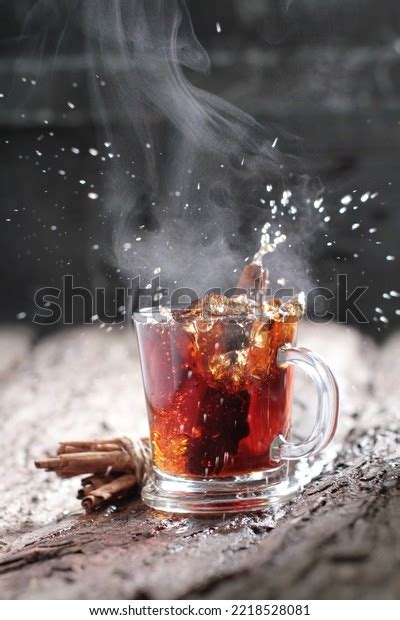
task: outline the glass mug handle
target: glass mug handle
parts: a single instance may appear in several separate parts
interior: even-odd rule
[[[316,422],[307,440],[299,444],[290,443],[281,435],[276,436],[270,445],[270,459],[276,462],[295,460],[317,454],[329,444],[335,433],[337,424],[339,405],[338,387],[332,371],[318,355],[303,347],[294,347],[290,345],[284,345],[277,351],[277,365],[281,368],[286,368],[291,365],[300,368],[306,372],[315,383],[317,390],[317,397],[318,401]]]

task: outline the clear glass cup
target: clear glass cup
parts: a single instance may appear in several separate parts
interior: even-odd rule
[[[182,513],[214,513],[252,511],[279,504],[291,498],[298,492],[301,482],[290,472],[289,463],[316,455],[330,442],[335,432],[338,414],[338,390],[333,374],[320,357],[307,349],[295,346],[298,320],[292,317],[286,320],[271,320],[251,314],[244,316],[194,317],[174,312],[174,320],[149,308],[134,314],[150,428],[153,470],[142,492],[143,501],[151,507],[162,511]],[[291,411],[293,380],[293,369],[297,366],[306,372],[315,383],[318,398],[315,424],[306,441],[295,443],[291,442]]]

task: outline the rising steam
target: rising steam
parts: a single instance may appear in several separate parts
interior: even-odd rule
[[[293,161],[274,148],[279,133],[259,125],[251,116],[218,97],[194,86],[190,78],[197,72],[210,72],[209,58],[195,36],[188,12],[183,2],[175,0],[93,0],[80,3],[93,72],[94,102],[103,112],[108,140],[118,157],[108,175],[107,210],[113,235],[112,244],[116,263],[129,278],[139,274],[149,281],[154,271],[160,268],[164,284],[194,287],[200,294],[209,286],[233,286],[247,254],[254,255],[262,226],[275,210],[275,218],[288,206],[297,211],[294,202],[303,200],[302,185],[293,173]],[[294,274],[295,281],[303,267],[299,260],[298,234],[283,258],[274,258],[280,275]],[[286,203],[281,203],[280,198],[290,180],[292,191],[286,194]],[[279,216],[275,227],[279,233]]]

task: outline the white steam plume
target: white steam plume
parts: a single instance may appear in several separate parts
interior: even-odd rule
[[[189,79],[190,72],[205,72],[210,70],[209,58],[196,38],[184,3],[176,0],[92,0],[80,3],[92,62],[96,97],[95,102],[104,112],[109,140],[120,157],[112,168],[107,207],[110,213],[115,260],[130,278],[140,274],[150,279],[155,268],[160,267],[164,283],[194,287],[200,294],[209,286],[229,286],[235,283],[234,267],[241,267],[251,230],[263,224],[269,215],[265,186],[272,184],[280,196],[290,177],[294,199],[297,191],[302,198],[302,187],[296,182],[291,169],[295,161],[283,156],[272,146],[281,135],[258,124],[252,117],[220,98],[193,85]]]

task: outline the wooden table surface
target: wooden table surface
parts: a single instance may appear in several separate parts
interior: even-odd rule
[[[400,450],[399,413],[400,391],[400,334],[393,335],[381,348],[347,327],[302,325],[299,342],[321,353],[335,371],[340,385],[342,405],[339,431],[323,473],[313,480],[296,500],[277,512],[204,519],[158,514],[146,508],[138,498],[95,516],[83,516],[75,496],[79,480],[59,481],[54,475],[34,470],[33,459],[55,450],[58,440],[148,433],[134,336],[129,329],[67,328],[37,341],[27,327],[0,329],[0,398],[2,470],[0,480],[0,597],[5,598],[173,598],[301,599],[306,598],[398,598],[400,593]],[[309,416],[315,404],[310,384],[299,376],[296,380],[295,416]]]

